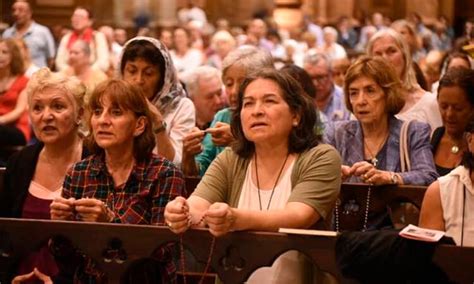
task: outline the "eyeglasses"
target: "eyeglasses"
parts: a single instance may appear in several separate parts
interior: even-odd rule
[[[326,82],[329,77],[329,75],[327,74],[323,75],[318,75],[312,76],[312,78],[313,82],[322,83]]]

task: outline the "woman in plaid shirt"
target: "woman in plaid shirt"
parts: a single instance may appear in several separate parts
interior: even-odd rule
[[[153,115],[148,106],[147,99],[139,88],[121,80],[108,80],[98,85],[90,97],[87,109],[90,117],[88,121],[91,131],[90,149],[93,155],[75,164],[65,177],[62,196],[54,200],[51,206],[51,218],[58,220],[78,220],[92,222],[108,222],[134,224],[164,224],[163,212],[166,204],[176,197],[184,194],[184,181],[181,172],[170,161],[152,153],[155,143],[155,138],[152,128]],[[165,278],[172,274],[175,265],[167,261],[162,273]],[[156,256],[161,259],[170,259],[166,248],[158,251]]]

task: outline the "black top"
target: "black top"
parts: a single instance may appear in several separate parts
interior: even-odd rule
[[[433,154],[433,156],[435,155],[437,148],[445,132],[445,127],[443,126],[444,127],[439,127],[435,129],[431,138],[431,142]],[[455,168],[448,168],[442,167],[438,165],[435,163],[436,170],[440,176],[443,176],[447,174],[453,170]]]
[[[28,146],[11,156],[8,161],[4,178],[3,190],[0,193],[0,217],[21,218],[23,205],[27,196],[29,187],[34,175],[40,152],[45,145],[42,143],[36,143],[36,144]],[[82,152],[82,159],[89,155],[88,151],[84,148]]]

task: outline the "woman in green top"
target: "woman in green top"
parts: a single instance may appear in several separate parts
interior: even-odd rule
[[[316,111],[311,100],[304,92],[299,83],[286,73],[272,69],[265,69],[246,78],[239,89],[237,106],[233,113],[231,127],[235,141],[230,148],[225,149],[212,163],[194,192],[187,200],[179,197],[168,203],[165,209],[165,220],[170,229],[177,234],[185,232],[189,227],[203,227],[206,223],[212,235],[221,236],[231,231],[246,230],[276,231],[280,228],[307,228],[323,221],[329,216],[338,195],[341,181],[340,171],[341,161],[335,149],[328,145],[320,144],[317,136],[313,129],[317,119]],[[300,279],[309,274],[308,267],[301,254],[295,251],[289,251],[280,256],[271,268],[256,272],[249,278],[249,283],[307,283]]]
[[[281,227],[306,228],[327,217],[334,205],[340,187],[340,157],[331,146],[321,144],[313,129],[316,119],[316,113],[310,99],[295,80],[288,75],[273,69],[264,69],[258,73],[247,77],[239,91],[236,109],[233,113],[232,124],[232,131],[235,141],[232,146],[219,155],[211,165],[194,192],[187,200],[179,197],[167,205],[165,211],[165,220],[173,232],[181,233],[187,230],[192,223],[198,226],[208,225],[211,233],[218,236],[234,230],[256,230],[275,231]]]

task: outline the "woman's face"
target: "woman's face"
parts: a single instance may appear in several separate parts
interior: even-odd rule
[[[111,102],[108,95],[104,95],[100,101],[100,106],[92,110],[91,121],[92,134],[97,145],[107,151],[110,150],[121,150],[125,152],[128,149],[133,149],[133,142],[135,137],[140,135],[144,130],[144,121],[143,117],[137,118],[136,116],[131,110],[125,109],[116,104]]]
[[[78,123],[80,119],[79,115],[79,111],[74,100],[70,94],[67,94],[65,90],[54,88],[46,88],[33,94],[29,103],[29,113],[34,132],[37,138],[45,144],[51,144],[72,138],[77,135]]]
[[[230,106],[234,108],[237,104],[238,90],[246,75],[245,68],[237,64],[235,64],[228,68],[223,76],[223,81],[225,89],[226,94],[229,99]]]
[[[4,42],[0,42],[0,68],[5,68],[9,67],[12,59],[12,56],[10,51],[6,43]]]
[[[241,113],[241,121],[243,132],[247,140],[254,142],[256,144],[278,144],[283,141],[287,142],[292,128],[299,123],[299,117],[292,112],[289,106],[283,97],[282,90],[276,82],[266,79],[256,79],[247,86],[243,97]]]
[[[134,60],[128,60],[125,65],[123,72],[123,79],[128,82],[135,85],[141,87],[145,94],[148,99],[150,99],[154,97],[157,91],[156,89],[161,77],[160,71],[158,67],[142,58],[137,58]]]
[[[439,109],[441,114],[442,120],[448,134],[452,136],[458,136],[462,134],[468,122],[468,119],[471,113],[473,113],[474,109],[468,100],[467,95],[464,90],[457,86],[452,86],[450,87],[444,87],[439,91],[438,96],[438,101]]]
[[[401,78],[404,71],[405,66],[405,62],[402,51],[396,44],[393,38],[389,36],[385,36],[376,40],[373,44],[372,49],[372,55],[376,56],[380,56],[387,60],[391,64],[395,67],[398,76]]]
[[[358,78],[349,84],[349,100],[351,104],[354,115],[362,124],[371,125],[382,123],[385,122],[388,115],[386,112],[386,96],[382,88],[371,78],[363,76]]]
[[[174,44],[175,48],[179,49],[180,48],[187,48],[189,45],[189,39],[187,33],[182,29],[176,29],[174,32],[173,38],[174,40]]]

